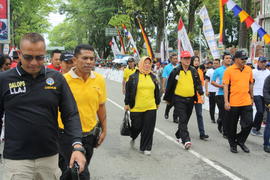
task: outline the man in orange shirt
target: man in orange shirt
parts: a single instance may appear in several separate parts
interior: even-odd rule
[[[230,151],[233,153],[237,153],[237,145],[239,145],[244,152],[249,153],[249,149],[245,146],[245,142],[251,130],[253,121],[253,111],[252,107],[253,101],[253,80],[252,69],[246,65],[246,61],[248,57],[245,51],[241,50],[237,51],[234,57],[234,65],[230,66],[225,72],[223,79],[224,88],[224,92],[225,110],[229,111],[231,117],[227,119],[228,123],[228,139],[230,146]],[[237,135],[237,125],[240,116],[241,131]]]

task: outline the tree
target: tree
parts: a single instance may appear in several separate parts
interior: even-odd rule
[[[30,32],[44,33],[48,31],[49,27],[50,26],[46,17],[48,16],[50,12],[54,11],[54,4],[58,1],[56,0],[11,0],[10,2],[10,6],[11,28],[11,40],[13,45],[18,45],[20,39],[23,34]]]

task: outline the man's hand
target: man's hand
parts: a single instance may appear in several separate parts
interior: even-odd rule
[[[229,111],[231,107],[230,108],[230,103],[229,102],[225,102],[225,108],[224,106],[225,110]]]
[[[208,98],[209,96],[209,92],[207,90],[205,94]]]
[[[125,111],[129,111],[130,109],[129,105],[125,105],[124,108]]]
[[[202,104],[206,103],[205,102],[205,97],[203,96],[201,96]]]
[[[103,142],[106,136],[106,132],[102,132],[99,137],[99,138],[96,148],[100,146]]]
[[[86,162],[86,160],[85,156],[82,152],[78,151],[73,151],[71,155],[69,166],[71,169],[74,165],[75,160],[78,163],[79,167],[79,173],[80,173],[84,170]],[[76,145],[73,147],[83,147],[80,145]]]

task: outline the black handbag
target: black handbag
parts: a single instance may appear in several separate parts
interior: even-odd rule
[[[79,166],[77,162],[74,162],[74,166],[71,168],[67,168],[64,172],[60,178],[60,180],[80,180],[79,175]]]
[[[99,121],[96,126],[93,130],[94,142],[93,141],[94,147],[95,147],[99,146],[98,145],[99,138],[102,131],[101,125]]]
[[[120,130],[120,134],[123,136],[130,136],[131,134],[131,128],[129,120],[129,114],[127,110],[124,115],[124,117]]]

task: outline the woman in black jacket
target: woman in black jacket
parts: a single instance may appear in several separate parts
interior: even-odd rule
[[[263,94],[265,105],[267,108],[266,107],[267,113],[267,117],[266,126],[264,132],[264,151],[268,153],[270,153],[270,140],[269,142],[270,136],[270,74],[265,80],[263,90]]]
[[[141,133],[140,147],[140,151],[146,155],[150,155],[151,153],[153,139],[153,135],[156,121],[156,115],[157,109],[160,103],[160,94],[158,82],[156,76],[152,73],[151,69],[153,61],[150,57],[142,57],[138,65],[138,69],[135,73],[130,76],[128,81],[126,85],[125,104],[125,110],[130,110],[131,126],[131,139],[132,137],[131,144],[133,145],[136,138]]]

